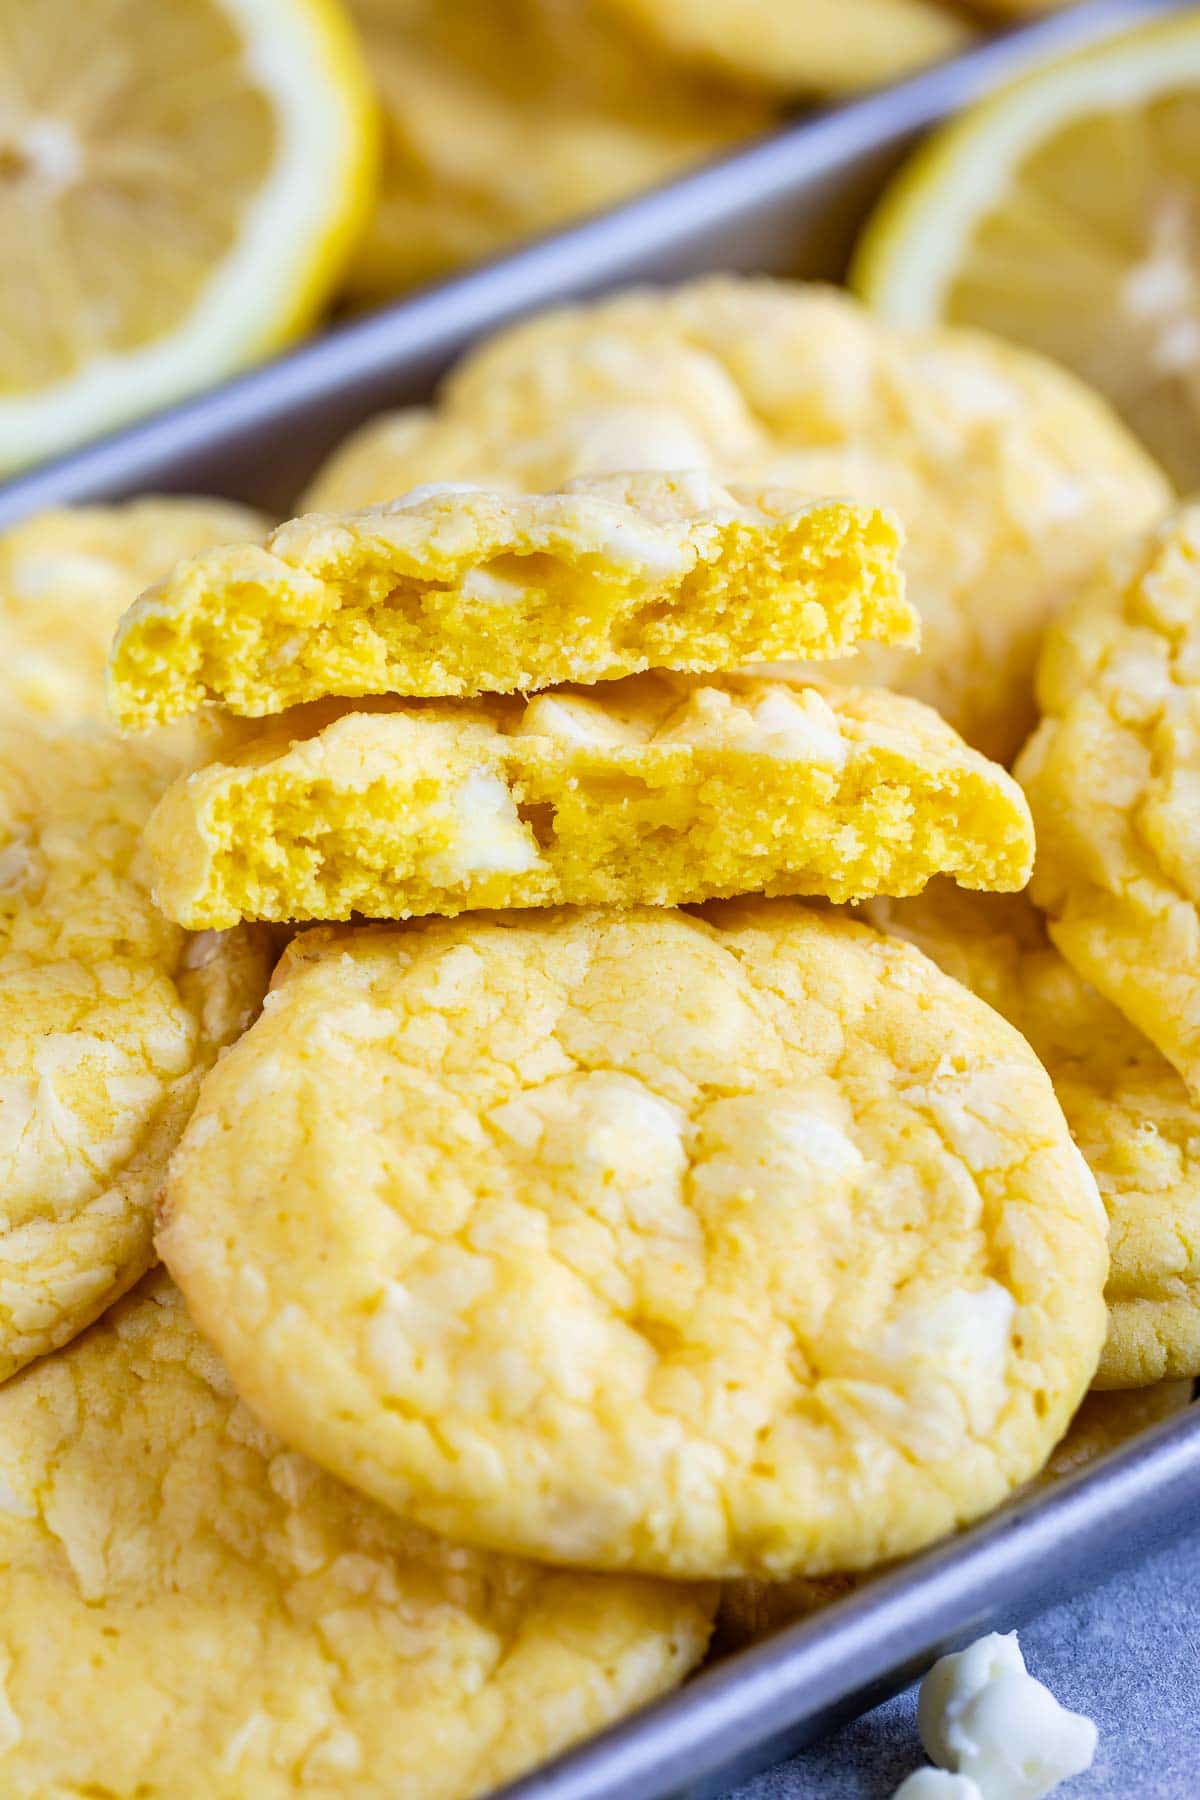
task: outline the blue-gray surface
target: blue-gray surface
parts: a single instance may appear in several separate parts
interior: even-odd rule
[[[1023,1624],[1020,1638],[1029,1667],[1067,1705],[1090,1714],[1100,1726],[1100,1745],[1094,1770],[1055,1791],[1066,1800],[1200,1800],[1200,1530],[1105,1584]],[[915,1689],[876,1709],[829,1740],[738,1790],[734,1800],[887,1800],[903,1777],[923,1760],[915,1733]]]

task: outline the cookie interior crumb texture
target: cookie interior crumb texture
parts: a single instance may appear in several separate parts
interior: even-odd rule
[[[650,474],[585,484],[565,493],[521,498],[452,486],[419,489],[387,506],[347,516],[308,515],[284,525],[260,548],[221,550],[193,559],[144,596],[124,619],[112,652],[110,692],[115,715],[127,729],[165,721],[213,699],[242,714],[263,715],[313,698],[388,693],[429,696],[524,691],[558,682],[605,680],[651,667],[693,670],[735,667],[756,657],[834,657],[868,638],[915,643],[918,629],[898,572],[899,530],[887,513],[837,501],[804,501],[777,488],[726,488],[704,475]]]
[[[1019,888],[1028,880],[1034,840],[1023,795],[1011,777],[967,747],[932,711],[897,695],[747,679],[640,675],[599,687],[463,702],[394,702],[382,710],[298,709],[233,758],[180,779],[163,799],[147,830],[156,898],[168,915],[193,928],[231,925],[240,919],[337,920],[586,902],[672,904],[748,892],[821,894],[836,900],[919,891],[931,874],[951,872],[968,887]]]

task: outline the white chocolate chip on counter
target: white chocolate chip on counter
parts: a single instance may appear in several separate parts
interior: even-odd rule
[[[973,1800],[974,1791],[984,1800],[1040,1800],[1064,1781],[1092,1766],[1098,1733],[1092,1720],[1063,1708],[1045,1686],[1028,1673],[1015,1633],[1004,1635],[992,1633],[960,1652],[939,1659],[922,1683],[918,1705],[918,1731],[927,1754],[940,1768],[968,1778],[970,1786],[961,1790],[906,1787],[905,1800],[957,1792],[960,1800]]]
[[[940,1769],[925,1767],[915,1771],[906,1778],[895,1792],[892,1800],[982,1800],[981,1791],[975,1782],[968,1777]]]

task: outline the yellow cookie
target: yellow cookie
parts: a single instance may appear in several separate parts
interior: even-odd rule
[[[715,358],[671,330],[668,314],[656,331],[644,306],[633,323],[625,319],[628,295],[611,322],[606,311],[548,315],[500,333],[467,356],[441,390],[437,408],[409,408],[372,418],[333,452],[302,499],[309,510],[340,512],[387,501],[421,483],[468,480],[525,492],[548,491],[576,479],[618,474],[632,467],[665,471],[747,465],[764,456],[774,440],[754,416],[737,383]],[[672,296],[658,292],[658,306],[665,311]],[[563,322],[576,326],[558,342]],[[594,344],[587,337],[587,325],[595,325]]]
[[[1085,1398],[1062,1442],[1057,1446],[1038,1481],[1049,1482],[1074,1473],[1142,1431],[1180,1411],[1192,1401],[1193,1385],[1190,1381],[1176,1381],[1114,1393],[1091,1393]],[[723,1588],[718,1619],[719,1647],[732,1649],[753,1641],[813,1613],[863,1587],[880,1570],[773,1582],[747,1580],[728,1583]]]
[[[448,381],[435,413],[405,413],[363,428],[320,474],[306,502],[317,507],[354,507],[389,498],[420,482],[461,479],[543,490],[580,477],[636,467],[707,468],[730,480],[778,484],[892,507],[905,524],[908,592],[922,616],[922,654],[870,647],[846,667],[846,680],[900,688],[933,705],[978,749],[1007,763],[1033,725],[1032,667],[1044,624],[1107,551],[1153,521],[1170,499],[1166,481],[1101,400],[1054,365],[980,334],[951,330],[901,332],[875,320],[848,296],[820,287],[717,276],[669,292],[638,290],[586,307],[551,313],[503,333],[469,357]]]
[[[13,1381],[0,1395],[0,1784],[6,1800],[94,1795],[204,1800],[466,1800],[516,1775],[679,1680],[704,1652],[712,1606],[708,1591],[655,1582],[557,1573],[448,1546],[398,1521],[285,1448],[244,1408],[165,1277],[156,1273],[74,1345]]]
[[[112,636],[121,615],[145,587],[168,572],[177,560],[216,545],[259,540],[266,535],[267,523],[249,510],[221,501],[159,498],[112,507],[84,507],[43,512],[0,534],[0,633],[5,651],[0,674],[0,708],[22,707],[44,718],[66,721],[106,718],[105,667]]]
[[[350,0],[350,10],[362,32],[383,107],[385,134],[381,194],[348,278],[352,294],[376,300],[465,262],[483,259],[515,239],[551,228],[655,184],[772,122],[772,110],[765,102],[652,49],[596,0]]]
[[[1043,1463],[1090,1381],[1104,1334],[1105,1216],[1042,1069],[1013,1030],[909,946],[786,900],[718,907],[708,921],[677,912],[507,914],[397,928],[319,929],[295,942],[261,1020],[209,1076],[166,1189],[158,1246],[245,1396],[287,1439],[412,1520],[460,1539],[565,1564],[697,1576],[837,1570],[909,1551],[994,1505]]]
[[[1200,1375],[1200,1110],[1177,1074],[1148,1040],[1069,966],[1048,941],[1044,923],[1025,896],[968,896],[939,881],[917,899],[869,907],[872,923],[905,937],[1002,1014],[1022,1033],[1049,1072],[1072,1132],[1097,1180],[1110,1220],[1109,1329],[1096,1380],[1103,1387],[1140,1386],[1174,1377]]]
[[[848,92],[898,78],[967,46],[973,35],[960,13],[940,0],[700,0],[605,0],[611,11],[642,30],[663,49],[722,72],[749,85],[782,95]]]
[[[1200,1099],[1200,506],[1184,508],[1138,544],[1115,556],[1049,635],[1038,666],[1038,700],[1045,717],[1019,759],[1018,774],[1029,796],[1038,830],[1038,861],[1031,893],[1050,918],[1050,934],[1063,955],[1160,1049]]]
[[[134,605],[113,645],[109,692],[117,721],[133,729],[161,723],[216,699],[237,713],[256,717],[330,695],[451,695],[523,691],[566,680],[603,681],[653,666],[690,670],[720,668],[755,654],[826,658],[845,653],[862,637],[916,642],[916,622],[897,569],[899,529],[887,514],[838,502],[805,501],[774,488],[726,488],[703,474],[648,474],[582,485],[557,494],[516,498],[462,486],[419,490],[387,506],[341,516],[307,515],[278,528],[266,546],[213,551],[185,563]]]
[[[169,916],[194,929],[230,925],[243,918],[282,920],[381,918],[563,903],[673,904],[748,892],[821,894],[834,899],[918,892],[933,873],[950,872],[969,887],[1024,887],[1033,861],[1033,836],[1023,795],[1012,778],[968,748],[928,708],[890,693],[816,688],[747,678],[641,675],[599,687],[455,702],[394,701],[380,709],[347,711],[327,703],[287,714],[238,753],[175,782],[147,829],[155,899]]]
[[[0,1248],[0,1379],[77,1334],[152,1263],[152,1206],[170,1153],[191,1110],[203,1072],[250,1021],[269,975],[268,947],[260,933],[247,930],[191,937],[161,916],[151,901],[141,834],[147,817],[181,763],[160,744],[131,747],[100,726],[55,728],[22,715],[0,721]]]

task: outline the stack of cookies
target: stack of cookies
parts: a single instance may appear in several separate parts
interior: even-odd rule
[[[915,644],[918,618],[903,596],[897,524],[878,508],[804,498],[772,487],[724,486],[705,474],[655,474],[582,481],[557,494],[512,497],[464,487],[426,488],[359,514],[297,518],[257,545],[202,552],[145,595],[121,624],[110,665],[113,715],[127,732],[169,722],[209,704],[268,721],[228,757],[187,776],[170,790],[147,830],[158,904],[189,929],[225,928],[239,921],[386,918],[556,904],[671,905],[745,893],[820,894],[835,901],[915,893],[942,871],[975,888],[1019,889],[1032,866],[1032,831],[1021,790],[926,707],[892,694],[731,674],[746,663],[842,657],[864,642]]]
[[[1026,358],[988,360],[976,340],[904,348],[828,298],[725,283],[546,321],[536,357],[522,328],[462,371],[454,410],[377,427],[321,478],[388,485],[270,531],[249,515],[166,503],[38,521],[0,546],[0,614],[16,651],[1,684],[5,1205],[0,1251],[0,1703],[0,1789],[22,1800],[53,1792],[454,1800],[480,1795],[680,1680],[704,1655],[719,1603],[731,1632],[788,1616],[986,1511],[1044,1468],[1090,1383],[1128,1387],[1200,1369],[1199,1293],[1181,1237],[1197,1183],[1187,998],[1189,718],[1163,698],[1196,684],[1183,619],[1200,611],[1188,514],[1102,573],[1042,648],[1042,725],[1021,762],[1043,841],[1032,906],[1033,823],[1021,788],[984,750],[1022,736],[1029,669],[1057,581],[1160,491],[1114,426],[1076,467],[1093,402]],[[566,480],[563,459],[610,461],[644,403],[647,370],[676,396],[635,440],[712,467]],[[32,593],[93,591],[105,635],[126,600],[108,671],[114,728],[99,722],[95,642]],[[1058,1467],[1177,1402],[1177,1390],[1092,1415]],[[435,487],[393,481],[418,439]],[[1153,986],[1136,951],[1162,930]],[[255,1019],[284,923],[294,931]],[[855,381],[829,371],[853,339]],[[907,548],[886,499],[906,498]],[[1088,786],[1101,760],[1120,786]]]
[[[428,1532],[501,1582],[536,1594],[545,1655],[565,1630],[590,1665],[588,1724],[623,1705],[602,1642],[616,1604],[633,1610],[641,1645],[638,1693],[654,1692],[700,1655],[718,1580],[808,1578],[905,1554],[994,1504],[1043,1464],[1088,1385],[1104,1334],[1105,1221],[1044,1072],[1018,1034],[906,944],[771,892],[845,900],[916,893],[936,873],[978,888],[1019,889],[1032,865],[1032,828],[1020,788],[920,702],[882,691],[730,672],[752,661],[806,663],[916,638],[893,519],[878,508],[664,473],[584,482],[542,497],[445,487],[347,515],[301,517],[256,544],[201,552],[144,595],[120,624],[110,667],[110,704],[126,730],[168,725],[204,706],[223,709],[234,748],[175,780],[145,832],[155,894],[167,916],[198,931],[365,915],[407,923],[328,925],[295,936],[260,1019],[208,1078],[161,1195],[157,1244],[195,1320],[254,1417],[312,1465],[271,1454],[298,1493],[321,1466],[381,1507],[375,1532]],[[444,1791],[468,1792],[516,1766],[509,1721],[473,1774],[452,1760]],[[369,1576],[422,1617],[455,1597],[441,1574],[417,1592],[406,1568]],[[415,1750],[398,1732],[368,1757],[394,1786]],[[541,1709],[542,1754],[583,1728],[583,1714]],[[425,1639],[416,1684],[424,1709],[435,1677]]]

